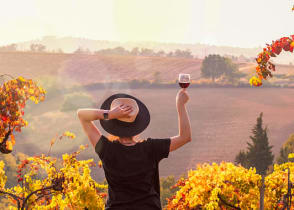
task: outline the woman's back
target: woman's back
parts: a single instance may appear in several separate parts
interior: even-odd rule
[[[131,146],[122,145],[119,141],[109,141],[103,135],[95,147],[96,154],[98,154],[102,161],[106,179],[108,183],[108,192],[109,194],[106,208],[118,207],[122,208],[122,205],[131,206],[140,206],[141,210],[144,203],[148,204],[148,209],[161,209],[159,196],[160,194],[159,181],[158,164],[161,159],[168,156],[170,143],[170,139],[153,139],[149,138],[145,141],[139,142]]]

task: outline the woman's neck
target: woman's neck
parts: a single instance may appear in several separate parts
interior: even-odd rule
[[[121,144],[130,145],[137,143],[136,142],[133,137],[128,137],[130,138],[119,138],[118,140]]]

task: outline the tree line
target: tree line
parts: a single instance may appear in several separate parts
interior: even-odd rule
[[[26,51],[30,52],[50,52],[46,47],[45,45],[37,43],[32,43],[30,46],[29,50]],[[14,52],[18,51],[17,46],[17,44],[13,44],[15,43],[7,45],[1,46],[0,47],[0,52]],[[59,48],[59,49],[51,51],[55,53],[57,52],[58,53],[63,53],[62,49]]]
[[[189,49],[183,50],[177,49],[173,51],[167,52],[163,50],[155,51],[153,49],[136,47],[130,50],[128,50],[124,48],[119,46],[119,47],[103,49],[94,52],[94,54],[111,55],[124,55],[143,56],[148,56],[167,57],[172,57],[191,58],[197,58],[192,55],[192,53]],[[91,52],[90,50],[86,48],[86,49],[80,47],[73,53],[78,54],[90,54]]]
[[[160,50],[156,51],[152,49],[135,47],[133,49],[129,50],[125,49],[124,47],[118,46],[119,47],[103,49],[92,52],[91,50],[87,48],[79,47],[71,53],[78,54],[91,54],[114,55],[123,55],[144,56],[148,56],[167,57],[190,58],[197,58],[197,56],[193,55],[191,51],[188,49],[185,50],[177,49],[176,50],[167,52],[163,50]],[[49,50],[45,45],[38,43],[32,43],[27,51],[28,52],[37,52],[60,53],[64,53],[62,49],[60,48],[53,50]],[[0,46],[0,52],[14,52],[19,51],[17,48],[17,44],[13,43],[8,45]],[[249,62],[252,60],[242,55],[238,56],[228,55],[227,54],[223,56],[230,59],[233,61],[240,61],[238,60]]]
[[[177,49],[173,51],[167,52],[163,51],[165,50],[160,50],[156,52],[152,49],[144,48],[140,48],[136,47],[131,50],[128,50],[122,47],[114,47],[116,48],[112,48],[102,49],[94,52],[94,54],[113,55],[124,55],[145,56],[150,56],[171,57],[191,58],[195,58],[192,54],[192,53],[189,49],[183,50]],[[33,52],[49,52],[45,45],[36,43],[32,43],[28,51]],[[13,52],[17,51],[17,44],[9,44],[11,45],[0,46],[0,52]],[[92,54],[92,53],[88,48],[84,48],[80,47],[74,51],[72,52],[75,54]],[[63,53],[62,49],[58,49],[53,51],[54,52]]]

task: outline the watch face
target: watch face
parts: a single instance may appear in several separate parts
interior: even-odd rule
[[[103,116],[104,114],[104,119],[107,120],[108,120],[108,113],[104,113]]]

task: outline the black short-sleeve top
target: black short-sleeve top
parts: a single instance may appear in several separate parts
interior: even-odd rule
[[[109,141],[103,134],[95,146],[95,150],[101,160],[108,185],[108,196],[105,209],[139,209],[144,210],[161,209],[160,200],[160,189],[159,178],[158,163],[164,158],[168,157],[169,153],[171,138],[159,139],[147,138],[149,139],[139,142],[131,146],[122,145],[119,141]]]

